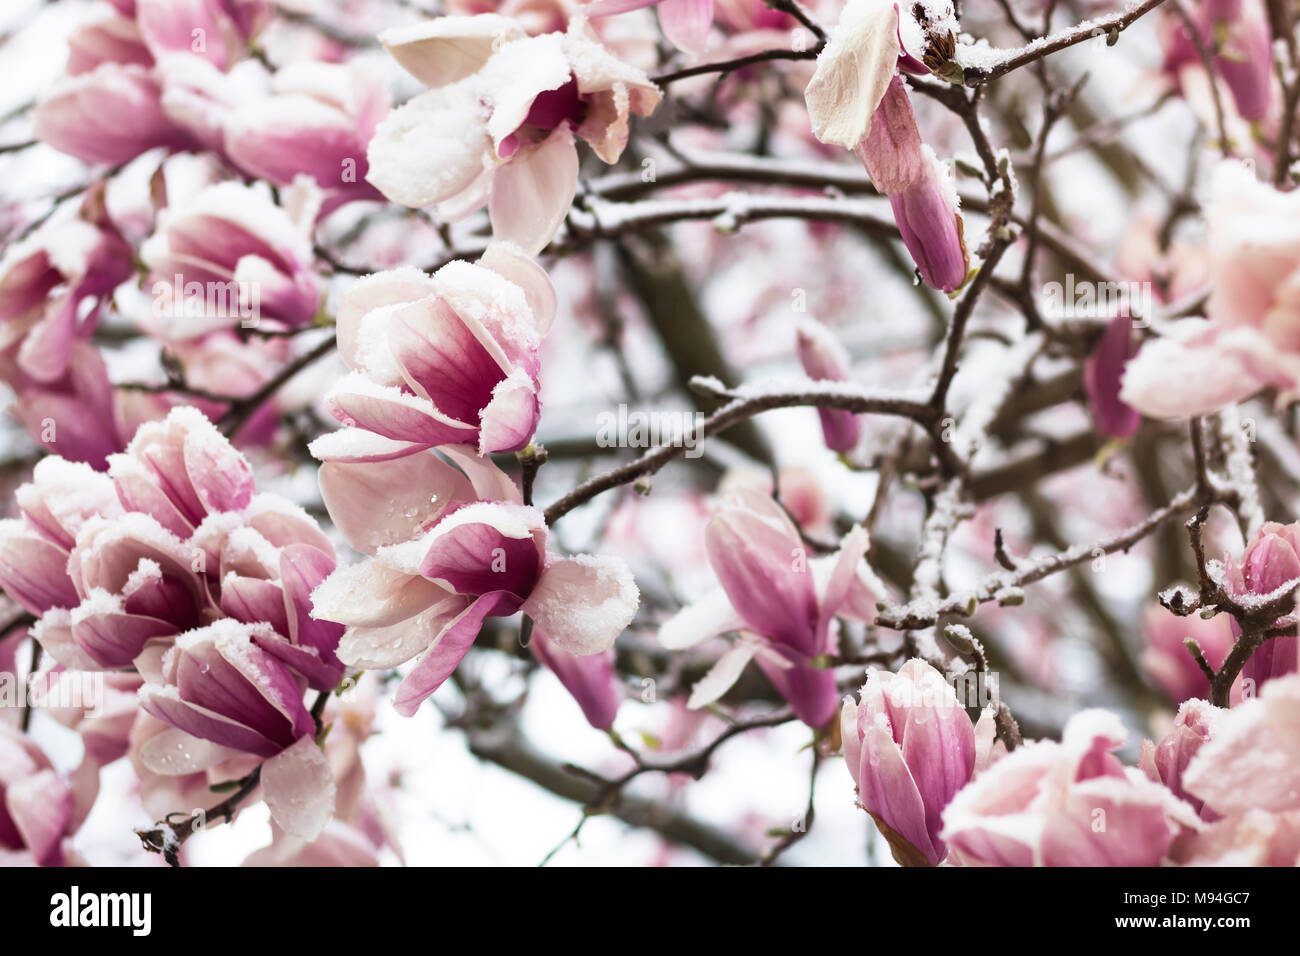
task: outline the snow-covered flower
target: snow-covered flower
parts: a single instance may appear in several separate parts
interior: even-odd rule
[[[267,188],[230,181],[215,183],[159,212],[156,232],[141,246],[141,256],[150,273],[146,285],[152,296],[150,328],[164,339],[188,339],[233,326],[257,326],[265,319],[270,326],[295,328],[310,324],[317,312],[323,290],[314,269],[311,235],[321,191],[304,176],[287,193],[284,208],[275,203]]]
[[[662,94],[641,71],[617,59],[595,39],[583,17],[573,19],[567,32],[528,37],[516,22],[491,13],[472,17],[447,17],[385,32],[380,39],[403,68],[432,89],[413,98],[381,121],[369,147],[370,181],[392,200],[413,207],[436,206],[441,217],[452,222],[487,204],[495,238],[512,242],[534,255],[551,240],[572,203],[579,174],[575,137],[583,139],[604,162],[615,163],[626,146],[630,113],[650,115]]]
[[[342,628],[306,617],[307,596],[334,567],[333,547],[306,513],[279,497],[256,494],[249,464],[199,411],[180,406],[163,421],[142,425],[124,453],[109,456],[108,474],[52,456],[38,464],[31,482],[17,492],[24,517],[0,522],[0,584],[39,619],[32,633],[52,657],[69,668],[91,670],[134,667],[153,674],[158,658],[179,635],[226,617],[254,625],[269,625],[258,645],[296,670],[314,687],[331,690],[343,673],[333,650]]]
[[[692,646],[710,637],[730,631],[739,631],[739,639],[694,688],[688,706],[701,708],[723,696],[753,659],[804,722],[816,728],[828,724],[839,699],[833,672],[816,659],[834,652],[836,616],[840,614],[869,622],[874,619],[876,595],[884,594],[863,560],[867,545],[866,531],[856,528],[846,536],[836,556],[810,559],[798,530],[780,505],[763,494],[743,487],[727,494],[704,532],[708,558],[721,586],[667,620],[659,632],[660,643],[672,650]]]
[[[1300,860],[1300,750],[1300,722],[1295,718],[1300,701],[1300,676],[1290,675],[1270,682],[1259,696],[1218,715],[1206,740],[1197,746],[1179,779],[1183,790],[1203,802],[1202,815],[1211,820],[1216,815],[1222,819],[1181,839],[1174,855],[1178,862],[1197,865],[1264,865],[1295,866]]]
[[[897,71],[922,74],[931,72],[924,62],[924,47],[931,32],[950,33],[951,9],[943,19],[926,17],[925,31],[912,15],[901,13],[895,0],[849,0],[817,61],[817,68],[804,94],[814,134],[819,141],[856,152],[877,190],[889,198],[900,233],[924,280],[933,287],[949,293],[965,282],[969,264],[956,192],[950,176],[929,147],[922,142],[904,84]]]
[[[1086,710],[1070,718],[1061,740],[1026,743],[1004,756],[960,791],[944,811],[941,838],[961,864],[1001,866],[1158,866],[1184,827],[1195,829],[1201,824],[1194,810],[1161,783],[1154,782],[1136,768],[1124,767],[1112,752],[1124,742],[1125,730],[1116,715],[1100,710]]]
[[[1204,744],[1213,739],[1220,723],[1229,711],[1218,708],[1201,699],[1193,698],[1184,702],[1180,707],[1171,730],[1159,744],[1145,739],[1142,745],[1140,767],[1151,780],[1164,784],[1176,796],[1184,800],[1207,821],[1218,819],[1218,814],[1205,808],[1202,800],[1187,791],[1183,784],[1183,776],[1189,764]]]
[[[564,557],[547,550],[548,531],[540,511],[524,505],[516,485],[490,461],[468,446],[440,447],[442,457],[426,452],[385,461],[324,463],[320,476],[322,494],[336,525],[354,547],[369,556],[358,564],[337,569],[312,593],[313,615],[348,626],[338,648],[342,661],[363,668],[390,668],[423,655],[397,689],[393,706],[407,717],[449,677],[474,642],[486,618],[528,614],[544,634],[545,647],[580,655],[603,654],[630,622],[638,606],[638,591],[626,564],[618,557],[583,555]]]
[[[326,399],[332,415],[349,427],[313,441],[311,449],[318,459],[361,461],[391,458],[446,444],[474,444],[481,454],[520,450],[530,442],[540,414],[538,347],[554,316],[555,298],[548,277],[533,261],[495,243],[477,264],[454,260],[430,276],[410,266],[374,274],[355,283],[342,296],[336,321],[340,355],[353,371],[332,389]]]
[[[199,102],[187,87],[198,79],[205,85],[231,68],[246,50],[250,39],[264,23],[271,9],[266,0],[140,0],[127,14],[120,10],[79,28],[69,40],[68,74],[38,103],[33,115],[37,138],[59,150],[91,163],[124,163],[155,147],[177,150],[216,145],[207,109],[194,109]]]
[[[1224,162],[1216,169],[1206,210],[1211,284],[1205,319],[1184,319],[1166,328],[1161,337],[1147,341],[1125,370],[1121,399],[1150,417],[1176,419],[1207,414],[1273,386],[1285,402],[1300,394],[1300,192],[1283,192],[1260,181],[1241,163]]]
[[[1228,562],[1224,573],[1224,586],[1233,595],[1245,601],[1272,594],[1290,583],[1300,580],[1300,523],[1284,524],[1268,522],[1261,526],[1240,556]],[[1249,658],[1242,670],[1243,686],[1254,696],[1266,682],[1297,671],[1297,648],[1300,638],[1292,636],[1277,636],[1264,641]],[[1295,621],[1295,615],[1291,614],[1275,623],[1280,627]],[[1239,629],[1234,621],[1231,626],[1235,632]]]

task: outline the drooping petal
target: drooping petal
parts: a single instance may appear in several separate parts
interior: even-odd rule
[[[516,154],[511,161],[498,170],[493,181],[489,212],[495,239],[512,243],[529,255],[536,255],[551,241],[572,205],[578,180],[578,156],[572,133],[566,125],[557,128],[541,143]]]
[[[327,758],[312,736],[304,736],[291,746],[265,762],[262,767],[261,782],[265,798],[273,820],[287,832],[305,841],[315,840],[333,815],[336,792],[336,783]]]

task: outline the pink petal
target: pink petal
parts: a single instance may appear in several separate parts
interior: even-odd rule
[[[665,36],[678,48],[693,55],[703,53],[708,44],[708,37],[713,19],[714,0],[663,0],[658,4],[659,22]]]
[[[578,157],[572,134],[566,125],[554,130],[543,142],[516,155],[494,177],[489,207],[494,239],[513,243],[529,255],[535,255],[548,245],[571,207],[576,191],[578,175]]]
[[[276,824],[292,835],[306,841],[315,840],[333,816],[336,796],[336,784],[327,757],[311,736],[304,736],[282,752],[262,764],[261,782],[267,805]]]
[[[319,470],[319,481],[323,500],[335,525],[352,546],[370,555],[378,548],[415,537],[434,523],[452,502],[472,500],[475,496],[469,482],[461,473],[432,454],[414,454],[390,461],[371,463],[326,462]]]
[[[394,709],[402,716],[411,717],[423,701],[433,694],[457,667],[478,635],[484,619],[497,609],[499,598],[495,595],[485,595],[478,598],[459,615],[445,626],[434,641],[426,655],[398,687],[394,700]]]

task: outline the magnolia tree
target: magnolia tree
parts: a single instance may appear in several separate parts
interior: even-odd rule
[[[7,4],[1,153],[0,372],[8,391],[0,533],[0,860],[14,864],[753,863],[952,865],[1295,865],[1300,854],[1300,704],[1295,601],[1300,579],[1300,423],[1300,48],[1294,4],[1280,0],[820,0],[337,0],[126,0],[42,3]]]

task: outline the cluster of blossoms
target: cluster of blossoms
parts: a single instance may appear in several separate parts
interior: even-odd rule
[[[913,659],[895,674],[872,670],[857,702],[846,700],[841,712],[845,757],[863,808],[870,813],[902,865],[1031,866],[1293,865],[1300,859],[1300,791],[1292,769],[1300,735],[1293,711],[1300,699],[1300,676],[1294,674],[1271,682],[1261,695],[1227,711],[1194,698],[1181,705],[1169,734],[1161,742],[1143,741],[1139,767],[1125,767],[1113,753],[1128,736],[1119,720],[1107,711],[1089,710],[1073,716],[1059,741],[1028,742],[1009,754],[994,736],[992,710],[987,708],[973,726],[951,683],[925,662]]]
[[[250,465],[198,410],[181,406],[161,422],[142,425],[124,453],[109,455],[107,473],[56,457],[45,458],[16,496],[24,517],[3,522],[0,581],[7,593],[38,618],[32,635],[61,667],[79,671],[132,669],[145,679],[139,691],[141,708],[177,732],[156,737],[143,749],[143,760],[156,772],[186,773],[205,769],[243,753],[269,759],[264,780],[271,808],[305,808],[296,791],[303,768],[320,762],[316,724],[303,699],[305,689],[330,692],[344,675],[335,653],[343,627],[310,616],[310,592],[336,567],[334,549],[309,515],[282,497],[257,493]],[[311,819],[304,822],[289,811],[276,816],[287,832],[311,839],[327,821],[332,788],[315,794]]]

